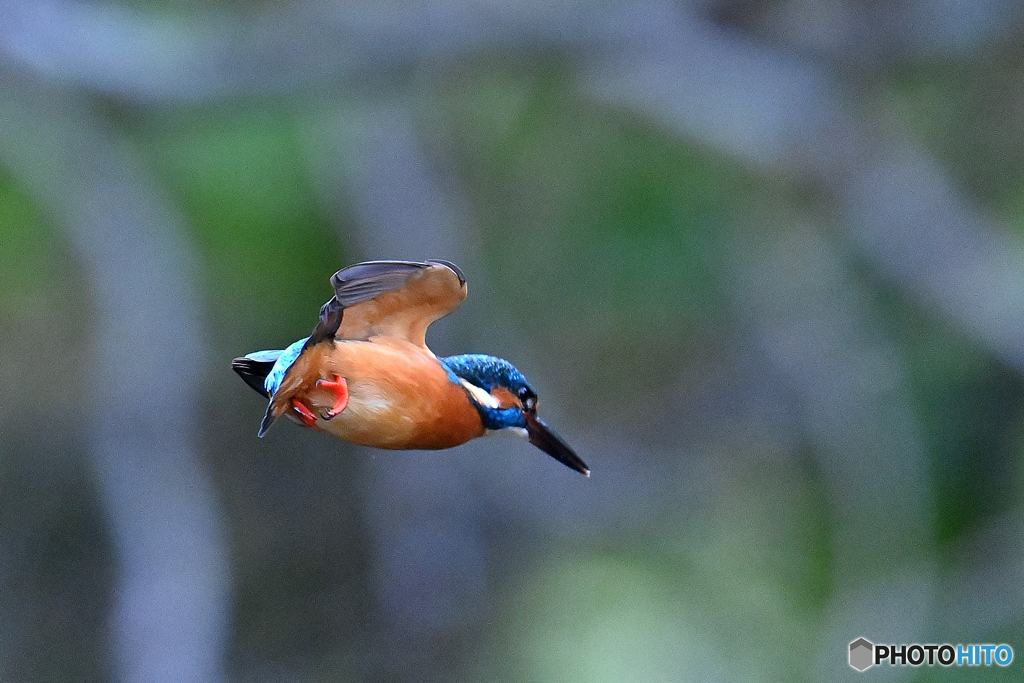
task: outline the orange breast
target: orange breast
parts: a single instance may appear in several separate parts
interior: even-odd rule
[[[374,447],[392,449],[443,449],[461,444],[484,433],[482,421],[461,386],[452,383],[441,363],[428,351],[401,339],[377,337],[367,341],[339,341],[322,343],[304,352],[290,368],[273,401],[276,415],[289,409],[292,397],[301,400],[317,415],[330,408],[333,402],[333,395],[315,386],[317,379],[330,379],[336,374],[347,379],[350,402],[343,412],[329,421],[318,419],[315,427],[346,440]]]

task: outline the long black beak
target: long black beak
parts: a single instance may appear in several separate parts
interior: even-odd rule
[[[549,428],[547,424],[534,414],[524,411],[528,436],[531,443],[566,466],[588,477],[590,476],[590,469],[585,463],[556,433]]]

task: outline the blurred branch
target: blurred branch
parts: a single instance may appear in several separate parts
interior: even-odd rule
[[[468,267],[478,261],[476,236],[468,210],[456,191],[444,182],[453,175],[438,173],[437,165],[420,143],[411,113],[398,103],[377,104],[350,97],[344,108],[316,118],[318,147],[309,146],[307,152],[326,204],[336,214],[341,204],[351,205],[358,219],[355,229],[340,235],[346,246],[364,257],[383,254],[415,260],[444,257]],[[338,196],[340,188],[344,188],[344,196]]]
[[[3,0],[0,4],[0,52],[9,62],[56,80],[129,99],[187,101],[232,94],[292,90],[415,64],[441,64],[476,50],[563,50],[583,60],[582,89],[594,97],[660,120],[684,135],[759,165],[811,177],[839,199],[855,229],[850,233],[881,268],[918,292],[1016,366],[1024,369],[1024,339],[1018,329],[1004,329],[1024,305],[1023,250],[1009,237],[992,238],[1000,229],[957,194],[923,151],[876,138],[846,110],[840,86],[809,63],[722,30],[673,3],[655,1],[568,5],[534,4],[429,3],[394,13],[387,5],[311,2],[244,15],[206,13],[202,18],[163,18],[113,5]],[[959,3],[961,16],[978,18],[975,27],[992,26],[992,17],[1011,10],[1003,3],[990,3],[974,10]],[[926,21],[918,32],[956,42],[963,33]],[[992,282],[970,277],[934,277],[940,273],[975,273],[986,268],[997,274]],[[920,3],[906,4],[906,17],[925,11]],[[890,22],[906,24],[895,13]]]
[[[961,195],[927,152],[904,140],[885,139],[847,102],[844,85],[824,66],[716,26],[690,5],[668,2],[578,3],[424,3],[413,8],[374,3],[308,2],[249,13],[208,12],[198,17],[161,17],[120,6],[43,0],[0,0],[0,60],[25,73],[130,101],[188,104],[238,94],[284,93],[347,81],[351,90],[414,66],[442,67],[475,51],[561,51],[579,62],[579,89],[587,96],[660,123],[673,133],[763,169],[808,182],[839,207],[847,237],[883,272],[974,336],[1019,371],[1024,371],[1024,249],[1018,240]],[[101,315],[103,365],[98,382],[97,454],[129,586],[156,586],[145,562],[173,549],[176,558],[190,556],[176,526],[198,533],[200,565],[212,567],[195,595],[210,601],[205,626],[180,633],[206,633],[208,667],[218,662],[223,577],[213,507],[191,457],[188,372],[201,345],[187,281],[173,276],[189,259],[165,213],[153,215],[115,148],[95,142],[81,110],[22,103],[25,93],[8,84],[0,101],[0,151],[69,225],[95,280]],[[803,236],[769,245],[736,288],[763,352],[791,388],[839,509],[843,559],[852,574],[900,544],[900,524],[925,534],[932,512],[916,429],[901,382],[899,360],[885,339],[870,338],[863,303],[848,289],[827,243]],[[395,462],[370,498],[392,635],[401,635],[403,622],[420,630],[457,621],[485,586],[478,517],[461,474],[445,455],[415,463]],[[419,146],[407,110],[390,104],[357,112],[319,164],[340,167],[362,227],[351,242],[371,255],[448,256],[463,264],[479,261],[443,208],[459,205]],[[580,449],[597,455],[594,482],[584,490],[563,487],[561,479],[526,491],[510,445],[467,446],[462,453],[508,458],[500,505],[570,526],[584,509],[596,529],[645,518],[645,512],[680,497],[674,478],[629,460],[635,445],[592,434]],[[916,0],[887,7],[871,2],[823,52],[833,58],[857,42],[872,11],[884,13],[878,41],[858,54],[926,55],[938,50],[967,50],[1007,29],[1002,18],[1021,16],[1011,3],[949,0],[961,17],[943,25],[934,4]],[[890,605],[889,616],[908,605],[891,597],[916,581],[921,606],[934,601],[933,573],[925,566],[877,585],[842,586],[853,605]],[[129,589],[120,621],[125,653],[163,642],[157,636],[129,646],[130,620],[142,614]],[[426,606],[410,602],[424,591],[411,567],[431,567],[431,589],[466,582]],[[137,407],[138,431],[118,431],[126,411]],[[181,600],[184,583],[170,582],[168,603]],[[178,458],[180,467],[170,474],[151,470]],[[198,503],[175,507],[176,494],[197,496]],[[894,563],[901,571],[914,561],[913,549]],[[1020,568],[1011,562],[998,570],[1014,580]],[[124,245],[118,234],[137,234],[137,241]],[[838,598],[833,626],[847,606]],[[868,536],[890,524],[883,541]],[[27,141],[50,154],[28,154]],[[444,484],[448,499],[431,499]],[[919,612],[893,616],[911,623]],[[1007,585],[1003,575],[982,585]],[[173,265],[156,255],[169,248]]]
[[[118,678],[133,681],[221,681],[228,604],[228,570],[218,506],[211,485],[197,458],[198,396],[205,359],[205,341],[200,330],[198,296],[194,289],[194,259],[170,206],[82,101],[0,74],[0,159],[65,229],[89,277],[89,293],[96,306],[96,361],[89,395],[94,427],[87,436],[103,505],[115,544],[119,569],[111,628]],[[75,333],[54,320],[54,334]]]
[[[402,643],[402,648],[382,647],[389,661],[374,664],[402,677],[417,677],[443,649],[443,638],[459,631],[472,633],[485,615],[489,594],[488,550],[484,530],[489,515],[581,531],[581,519],[589,519],[588,530],[596,534],[611,526],[637,525],[647,512],[669,500],[682,505],[674,472],[653,471],[643,463],[630,462],[631,445],[599,435],[582,442],[579,447],[601,464],[601,473],[584,483],[523,441],[509,438],[472,442],[451,453],[432,453],[368,459],[373,476],[365,504],[375,546],[383,643]],[[374,104],[350,99],[342,109],[317,118],[317,147],[307,151],[328,206],[349,202],[357,218],[353,231],[340,237],[364,256],[386,255],[409,258],[446,257],[465,269],[473,295],[454,317],[462,334],[440,324],[431,327],[431,344],[439,353],[478,350],[465,344],[483,344],[479,349],[492,351],[496,336],[526,364],[533,350],[502,312],[489,305],[489,287],[469,211],[449,173],[421,146],[410,111],[397,100]],[[632,493],[636,502],[625,511],[613,502]],[[494,492],[492,501],[481,498],[484,491]],[[478,476],[489,483],[477,485]]]
[[[290,91],[422,62],[442,62],[480,48],[537,46],[538,42],[577,40],[590,23],[571,6],[512,6],[431,2],[413,7],[370,3],[305,2],[248,14],[208,11],[194,16],[165,17],[111,4],[90,4],[61,0],[1,0],[0,5],[0,53],[6,61],[55,80],[126,99],[187,102],[229,95]]]
[[[597,98],[642,112],[685,135],[726,151],[753,164],[794,175],[824,188],[824,195],[836,197],[850,228],[849,235],[880,269],[923,298],[1019,370],[1024,372],[1024,325],[1018,313],[1024,309],[1024,247],[1004,229],[964,200],[926,153],[906,141],[883,140],[869,132],[869,122],[858,122],[847,110],[839,85],[806,63],[701,24],[699,20],[662,23],[663,31],[645,50],[590,65],[581,85]]]
[[[964,57],[989,43],[1009,39],[1020,30],[1023,17],[1020,3],[1013,0],[899,0],[892,2],[862,2],[846,0],[785,0],[769,3],[750,2],[746,0],[696,0],[702,13],[722,23],[757,35],[776,46],[846,65],[869,66],[895,60],[927,59],[938,57]]]
[[[466,475],[452,459],[426,455],[369,460],[373,481],[364,501],[375,547],[378,602],[381,612],[379,646],[373,651],[387,653],[386,661],[373,662],[371,668],[392,678],[424,680],[425,671],[442,670],[459,662],[443,662],[444,638],[478,621],[486,601],[488,582],[480,505],[467,484]],[[337,188],[344,188],[358,218],[355,231],[341,235],[346,246],[365,258],[450,259],[475,273],[480,259],[469,236],[471,222],[455,188],[448,186],[420,145],[408,111],[398,104],[375,106],[350,102],[346,110],[321,118],[318,138],[330,144],[307,150],[328,205],[336,206],[342,201]],[[452,347],[452,335],[447,326],[431,329],[431,344]]]
[[[1019,372],[1024,371],[1024,252],[1020,239],[962,199],[938,163],[908,145],[900,144],[860,167],[840,188],[853,239],[883,271],[981,341]]]
[[[644,113],[674,130],[758,166],[805,180],[835,199],[847,223],[849,238],[884,272],[990,348],[1019,371],[1024,371],[1024,249],[1016,238],[965,201],[925,152],[906,141],[883,140],[848,112],[839,85],[805,62],[691,20],[664,23],[664,33],[643,51],[592,65],[581,85],[597,98]],[[768,307],[753,317],[760,320],[766,351],[797,389],[805,423],[818,447],[823,468],[830,474],[832,497],[846,518],[838,527],[854,534],[842,555],[859,549],[878,560],[883,548],[904,548],[899,532],[904,522],[926,534],[933,513],[909,409],[898,400],[898,384],[888,398],[865,390],[879,374],[899,383],[898,360],[876,342],[862,345],[864,325],[851,316],[850,303],[825,305],[820,297],[840,291],[822,280],[804,281],[810,271],[799,265],[807,246],[797,241],[770,253],[763,264],[780,272],[742,290],[753,307]],[[906,639],[916,630],[911,616],[923,617],[921,610],[883,609],[885,605],[932,604],[936,595],[931,570],[910,570],[905,562],[882,564],[908,576],[892,578],[894,585],[847,584],[849,603],[837,596],[833,618],[846,625],[853,614],[873,624],[893,616],[890,627],[873,632]],[[828,633],[821,652],[835,652],[834,644],[856,631],[838,627]],[[882,544],[857,542],[870,528],[890,535]],[[977,628],[990,628],[999,623],[994,612]],[[835,256],[819,260],[834,269]],[[914,593],[900,592],[908,583],[917,587]],[[870,607],[848,611],[851,604]]]
[[[0,0],[0,53],[9,61],[48,78],[129,100],[194,102],[221,96],[290,91],[417,64],[442,64],[476,50],[557,50],[576,55],[634,51],[652,45],[650,38],[667,27],[678,31],[683,15],[704,24],[698,15],[729,13],[728,2],[697,0],[687,3],[647,0],[600,3],[539,3],[528,0],[506,3],[421,3],[414,6],[315,0],[250,11],[207,10],[194,14],[165,14],[113,4],[58,0]],[[813,48],[824,57],[845,60],[924,57],[938,53],[963,53],[1020,28],[1024,15],[1016,3],[999,0],[947,0],[941,3],[913,0],[891,3],[810,3],[795,0],[777,5],[767,32],[781,43]],[[707,31],[708,23],[690,37]]]
[[[930,483],[906,384],[906,373],[895,344],[884,338],[872,321],[867,298],[845,267],[841,254],[811,230],[775,226],[754,242],[738,245],[735,304],[768,361],[782,377],[798,406],[799,420],[820,461],[837,515],[836,572],[844,584],[931,556],[930,530],[933,523]],[[743,231],[745,243],[757,231]]]

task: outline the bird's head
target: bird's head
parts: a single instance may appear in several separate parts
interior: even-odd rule
[[[589,477],[590,470],[584,462],[537,414],[538,396],[525,377],[508,361],[490,356],[474,354],[468,354],[440,359],[450,373],[452,381],[462,385],[479,413],[485,429],[491,432],[506,430],[517,432],[527,437],[531,443],[563,464]]]

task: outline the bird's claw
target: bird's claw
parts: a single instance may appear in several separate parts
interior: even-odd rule
[[[325,420],[329,420],[335,417],[345,410],[349,401],[349,395],[347,385],[347,380],[339,375],[334,375],[333,380],[321,379],[316,381],[316,387],[326,389],[333,394],[334,398],[333,404],[330,410],[322,413],[321,417]]]
[[[291,398],[291,403],[293,410],[298,414],[298,418],[302,424],[308,427],[316,426],[316,417],[305,404],[296,398]]]

